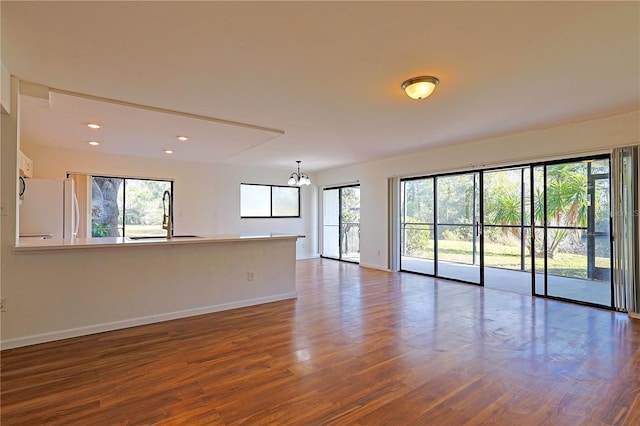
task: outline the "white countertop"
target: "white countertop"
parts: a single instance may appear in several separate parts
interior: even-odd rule
[[[296,235],[272,233],[266,233],[264,234],[231,234],[196,236],[176,236],[171,239],[162,238],[142,239],[132,239],[124,237],[84,238],[62,239],[20,238],[18,243],[13,249],[18,252],[25,251],[57,250],[74,249],[109,248],[112,247],[130,247],[198,244],[225,243],[257,241],[296,239],[304,236]]]

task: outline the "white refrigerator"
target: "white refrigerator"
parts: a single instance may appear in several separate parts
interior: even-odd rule
[[[24,185],[21,189],[21,201],[19,207],[19,237],[24,238],[32,237],[39,238],[75,238],[78,230],[78,203],[74,189],[74,183],[72,179],[32,179],[24,179]]]

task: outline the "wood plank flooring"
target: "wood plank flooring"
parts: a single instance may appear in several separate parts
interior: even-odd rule
[[[627,315],[409,274],[383,272],[325,259],[316,259],[297,262],[298,299],[3,351],[1,355],[1,425],[255,425],[270,424],[315,425],[426,425],[493,424],[516,425],[640,425],[640,321],[630,320]]]

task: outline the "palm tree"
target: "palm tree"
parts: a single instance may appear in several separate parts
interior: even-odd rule
[[[583,163],[568,163],[547,167],[547,226],[570,227],[586,227],[588,206],[587,199],[587,183],[588,178]],[[561,229],[551,228],[548,237],[547,246],[548,244],[547,255],[553,258],[560,243],[572,230],[568,229]],[[543,223],[544,215],[544,202],[541,189],[537,188],[536,204],[534,210],[534,216],[537,223]]]
[[[546,196],[547,226],[549,226],[547,256],[553,258],[560,244],[569,234],[572,230],[561,227],[585,227],[587,223],[587,176],[584,163],[567,163],[556,165],[547,166]],[[516,225],[521,223],[521,199],[518,186],[514,182],[514,188],[508,188],[502,187],[488,197],[485,205],[486,215],[494,224],[507,225]],[[537,225],[545,224],[544,205],[544,189],[540,186],[534,189],[533,216]],[[517,227],[503,227],[503,232],[519,236]],[[544,256],[544,249],[541,245],[535,248],[536,257]],[[532,251],[530,240],[527,240],[527,249],[531,255]]]

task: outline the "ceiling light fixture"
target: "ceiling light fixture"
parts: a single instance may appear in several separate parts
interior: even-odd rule
[[[174,152],[173,150],[167,149],[163,151],[167,154],[173,154]]]
[[[101,144],[97,141],[89,141],[88,144],[92,146],[97,146]]]
[[[102,127],[98,124],[94,123],[91,123],[87,124],[88,127],[92,129],[99,129]]]
[[[177,139],[181,141],[187,141],[188,139],[188,137],[184,136],[177,136]]]
[[[301,161],[297,159],[297,172],[293,172],[290,176],[288,181],[288,185],[295,186],[310,185],[311,182],[307,174],[300,171],[300,165]]]
[[[435,89],[436,86],[439,82],[438,78],[430,76],[421,76],[409,79],[402,83],[401,87],[406,93],[410,98],[418,100],[423,99],[431,95]]]

